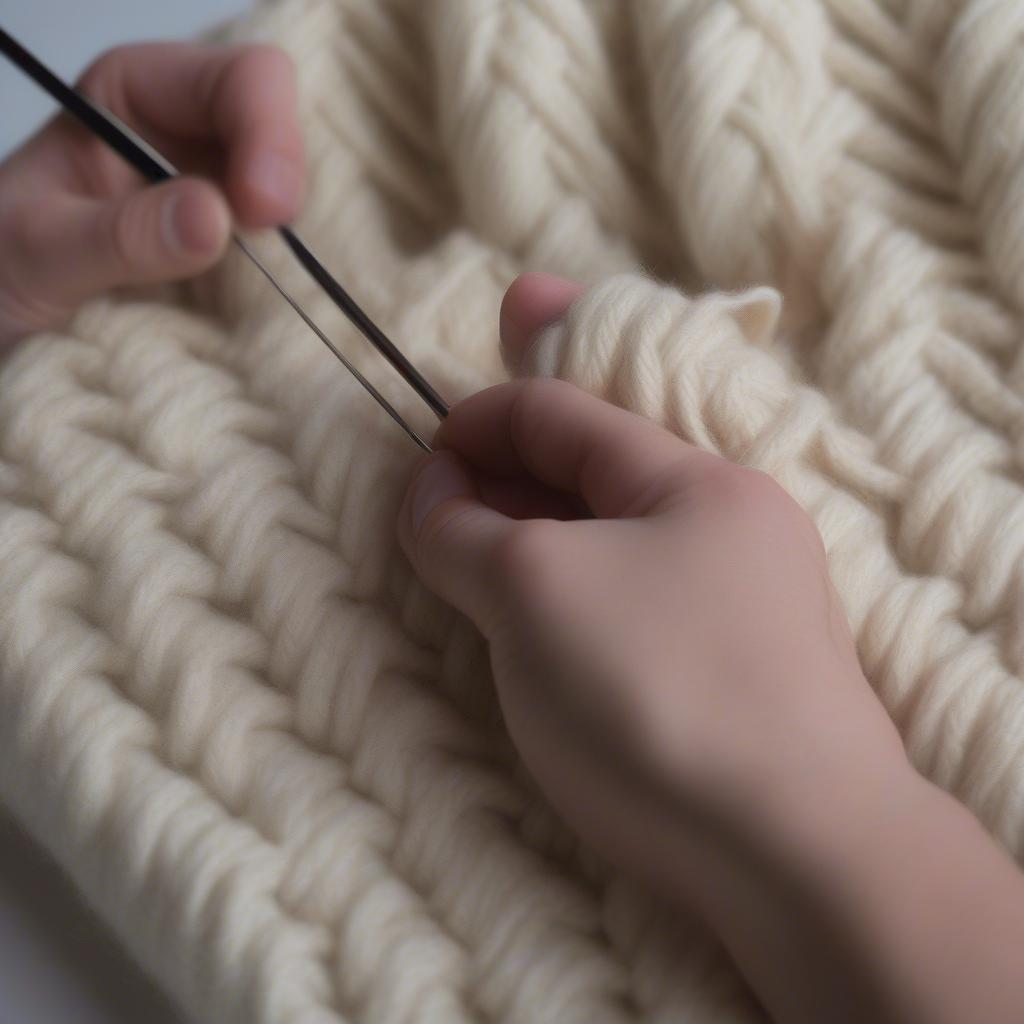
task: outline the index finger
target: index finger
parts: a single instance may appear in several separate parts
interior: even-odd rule
[[[724,460],[696,448],[651,421],[603,401],[563,381],[535,378],[498,385],[468,398],[454,407],[441,425],[435,439],[436,445],[454,450],[479,471],[495,477],[517,476],[525,472],[552,488],[581,496],[593,513],[605,518],[648,514],[670,494],[675,493],[699,472],[721,466]]]
[[[296,78],[290,58],[280,49],[264,46],[221,47],[201,44],[154,43],[116,48],[101,57],[80,80],[84,91],[143,132],[148,125],[163,135],[191,143],[209,142],[222,148],[227,159],[223,185],[237,217],[247,226],[258,227],[288,222],[296,215],[301,204],[305,173],[304,151],[298,123]]]

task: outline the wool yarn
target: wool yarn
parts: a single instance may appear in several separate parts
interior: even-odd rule
[[[773,473],[816,520],[868,674],[922,772],[961,798],[1018,859],[1024,858],[1024,333],[1024,157],[1022,7],[1010,0],[282,0],[227,28],[224,38],[276,41],[296,57],[312,176],[300,233],[449,399],[501,379],[495,315],[504,286],[522,269],[546,269],[595,284],[532,348],[529,371],[560,376],[657,420],[698,445]],[[308,1024],[488,1021],[528,1022],[763,1021],[765,1017],[706,930],[631,885],[576,842],[534,789],[503,732],[480,637],[417,583],[396,544],[393,522],[416,452],[244,261],[233,258],[199,284],[100,298],[85,306],[66,330],[32,338],[0,369],[0,797],[54,856],[138,960],[196,1021]],[[365,373],[424,431],[430,418],[272,239],[259,252]]]

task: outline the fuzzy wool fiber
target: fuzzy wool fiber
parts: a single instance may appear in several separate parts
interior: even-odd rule
[[[774,474],[818,523],[866,670],[921,772],[962,799],[1019,860],[1024,841],[1024,4],[1008,0],[284,0],[228,28],[227,37],[278,42],[296,58],[312,177],[299,232],[450,400],[502,379],[495,333],[501,293],[520,270],[544,269],[596,285],[534,348],[533,371],[561,376],[661,422],[700,445]],[[538,795],[504,735],[481,638],[417,583],[395,541],[395,514],[417,452],[248,264],[237,254],[201,283],[92,300],[65,331],[33,337],[5,360],[0,378],[0,792],[5,803],[58,861],[135,957],[194,1019],[218,1024],[755,1022],[765,1017],[714,941],[696,922],[669,912],[581,847]],[[254,242],[286,285],[422,430],[431,419],[271,235]]]

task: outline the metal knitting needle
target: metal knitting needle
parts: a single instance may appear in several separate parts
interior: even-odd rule
[[[428,454],[434,450],[409,424],[375,387],[339,350],[250,248],[245,241],[237,235],[233,235],[233,241],[261,272],[297,314],[384,410],[415,443]]]
[[[151,181],[156,182],[177,176],[178,171],[167,159],[114,115],[67,85],[0,27],[0,52],[53,97],[64,108]],[[288,226],[281,226],[279,233],[295,257],[348,318],[389,362],[441,420],[448,414],[448,406],[436,391],[323,266],[297,235]],[[232,239],[304,322],[409,437],[427,453],[432,450],[399,413],[338,349],[238,234]]]

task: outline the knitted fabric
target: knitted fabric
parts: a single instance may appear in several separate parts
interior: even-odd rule
[[[1017,858],[1024,856],[1024,168],[1024,6],[1014,0],[286,0],[235,26],[232,36],[277,41],[297,58],[312,179],[300,232],[426,375],[452,400],[500,379],[495,320],[502,290],[521,269],[546,269],[598,285],[534,346],[533,370],[557,374],[660,421],[700,445],[772,472],[816,519],[869,676],[922,772],[964,800]],[[195,1019],[218,1023],[752,1021],[765,1018],[711,937],[686,915],[670,914],[576,843],[529,782],[502,729],[480,637],[417,583],[395,542],[394,519],[416,452],[251,267],[235,255],[200,285],[92,301],[65,332],[34,337],[7,360],[0,377],[0,784],[4,801],[59,861],[136,957]],[[256,241],[275,271],[364,371],[426,432],[430,418],[271,237]],[[640,268],[695,295],[695,301],[635,273]]]

